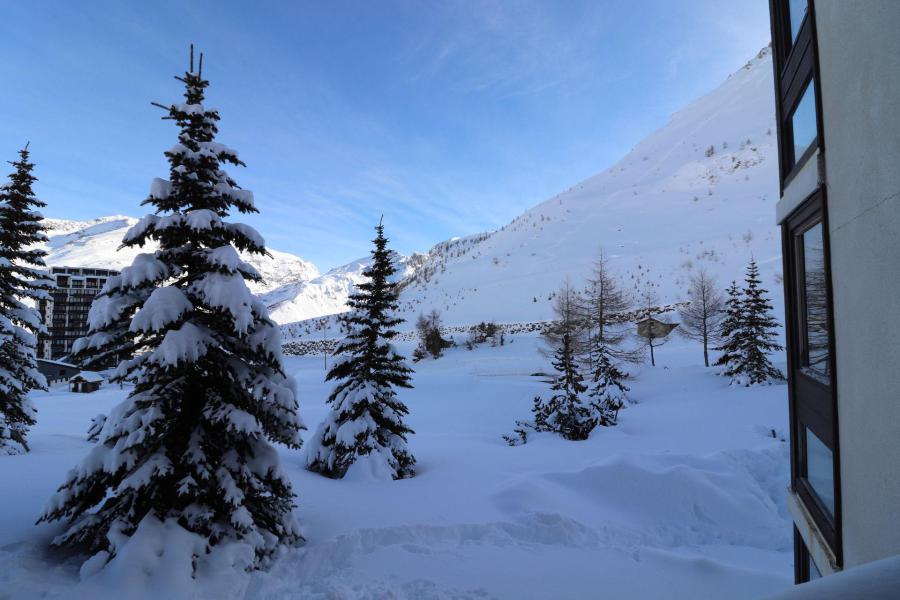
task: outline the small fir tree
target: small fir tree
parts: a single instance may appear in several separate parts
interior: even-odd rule
[[[714,349],[722,353],[713,366],[724,366],[722,374],[729,377],[734,377],[739,374],[743,359],[742,351],[743,345],[742,337],[744,333],[743,324],[745,320],[744,315],[744,306],[738,285],[734,280],[726,291],[727,297],[725,301],[724,317],[719,325],[718,336],[723,342]]]
[[[356,462],[365,462],[371,476],[398,479],[412,477],[415,473],[415,460],[407,446],[407,435],[414,433],[402,420],[409,410],[396,394],[396,388],[411,388],[410,369],[391,343],[396,334],[395,328],[404,320],[394,315],[398,308],[398,290],[395,275],[394,254],[388,250],[383,226],[379,223],[372,253],[373,263],[363,273],[365,280],[349,298],[350,311],[341,318],[347,335],[334,353],[342,356],[328,373],[326,379],[339,382],[328,399],[331,411],[308,444],[307,457],[308,469],[333,478],[342,478]]]
[[[739,293],[737,285],[734,281],[727,291],[725,317],[722,322],[720,335],[724,341],[717,349],[723,353],[715,364],[726,367],[722,374],[731,378],[732,385],[742,385],[747,386],[767,383],[784,379],[783,374],[771,364],[767,354],[784,348],[775,342],[777,322],[771,313],[772,305],[766,296],[767,290],[761,288],[758,266],[752,259],[748,265],[745,277],[745,286]]]
[[[580,371],[577,352],[572,340],[582,330],[578,329],[583,322],[576,294],[567,281],[555,298],[554,310],[558,319],[544,333],[545,342],[553,348],[552,365],[557,373],[550,382],[552,391],[557,392],[545,401],[539,396],[535,397],[532,409],[532,421],[516,421],[517,427],[512,435],[502,436],[511,446],[527,442],[527,431],[547,431],[556,433],[568,440],[585,440],[597,425],[598,419],[595,409],[584,396],[587,389]]]
[[[557,392],[541,407],[540,416],[547,426],[568,440],[585,440],[597,424],[591,406],[582,398],[586,390],[568,334],[564,334],[560,346],[556,350],[552,364],[557,373],[550,390]],[[535,414],[536,422],[539,415]]]
[[[767,296],[768,291],[762,288],[758,266],[755,260],[751,260],[747,268],[743,293],[743,328],[741,355],[742,360],[741,371],[745,378],[745,385],[761,384],[785,379],[783,374],[773,366],[767,355],[772,352],[782,351],[783,347],[776,342],[778,324],[772,313],[773,306]]]
[[[38,310],[25,300],[35,303],[47,296],[47,291],[52,285],[39,270],[44,268],[45,251],[34,249],[34,245],[46,240],[44,234],[43,217],[36,209],[46,205],[34,195],[33,184],[35,179],[27,145],[19,153],[19,160],[10,163],[14,168],[8,183],[0,187],[0,454],[16,454],[28,451],[27,436],[28,428],[35,423],[36,410],[28,397],[29,390],[46,389],[46,380],[37,369],[36,356],[37,334],[45,331]]]
[[[592,380],[589,395],[597,424],[603,426],[616,425],[619,410],[624,406],[629,388],[624,385],[623,381],[627,378],[627,374],[621,371],[614,363],[605,345],[595,348]]]
[[[280,546],[302,540],[292,513],[294,495],[271,441],[298,449],[302,424],[298,412],[295,381],[283,371],[279,327],[269,318],[266,306],[248,290],[246,281],[260,281],[259,272],[238,257],[237,249],[259,254],[266,253],[263,238],[248,225],[225,221],[231,212],[256,213],[252,193],[241,189],[222,168],[226,164],[243,165],[235,151],[215,141],[219,113],[202,105],[207,81],[202,78],[202,54],[199,70],[191,69],[178,79],[185,85],[185,102],[163,107],[180,130],[177,144],[165,153],[170,165],[169,180],[155,179],[145,203],[155,209],[127,232],[122,245],[135,248],[156,241],[157,251],[138,255],[119,276],[111,277],[89,313],[90,334],[77,343],[81,351],[101,353],[128,344],[136,350],[135,356],[120,363],[111,380],[134,384],[126,400],[112,411],[96,445],[49,502],[41,521],[69,520],[69,527],[53,541],[53,545],[81,548],[109,561],[143,523],[167,522],[179,526],[207,540],[207,552],[223,541],[239,541],[253,549],[255,560],[249,566],[262,566]]]

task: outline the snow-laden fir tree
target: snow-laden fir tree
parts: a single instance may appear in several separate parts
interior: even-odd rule
[[[768,291],[761,287],[758,265],[755,260],[751,260],[746,271],[743,293],[743,329],[741,353],[742,363],[740,370],[743,376],[743,385],[761,384],[785,379],[783,374],[773,366],[768,356],[769,353],[784,350],[776,341],[778,323],[772,313],[773,307],[767,296]]]
[[[410,388],[410,369],[391,343],[396,334],[395,328],[404,321],[396,315],[399,293],[396,280],[395,254],[388,249],[383,227],[380,223],[376,228],[371,265],[363,272],[364,280],[348,300],[349,310],[341,319],[346,336],[335,352],[340,357],[325,379],[338,382],[328,400],[332,409],[307,446],[307,468],[332,478],[343,478],[356,462],[368,477],[400,479],[415,475],[415,460],[407,445],[407,436],[413,432],[403,421],[409,410],[397,396],[396,388]]]
[[[728,288],[725,313],[719,333],[724,342],[715,349],[723,353],[715,364],[724,367],[723,375],[730,377],[733,385],[755,385],[783,379],[783,374],[771,364],[767,354],[784,349],[775,340],[777,333],[777,322],[771,313],[772,305],[766,296],[767,290],[761,288],[758,267],[755,261],[751,259],[746,271],[744,288],[740,291],[735,282]]]
[[[79,352],[91,355],[130,345],[136,353],[120,363],[111,380],[134,384],[126,400],[111,412],[98,442],[49,501],[41,520],[67,519],[70,525],[52,543],[99,553],[95,561],[113,558],[143,522],[176,524],[206,540],[206,551],[223,542],[236,541],[249,546],[255,558],[246,566],[262,566],[280,546],[302,540],[292,512],[295,497],[272,442],[299,448],[301,423],[294,380],[283,371],[279,328],[269,317],[265,305],[249,291],[246,282],[262,279],[255,268],[240,259],[237,250],[265,254],[264,239],[250,226],[225,220],[233,212],[256,213],[252,192],[241,189],[223,169],[224,165],[243,165],[235,151],[215,141],[219,113],[202,105],[206,86],[201,67],[176,78],[185,85],[185,101],[163,107],[179,129],[178,142],[165,153],[170,165],[169,180],[155,179],[145,203],[155,209],[127,232],[122,246],[135,247],[156,241],[158,251],[140,254],[119,276],[111,277],[89,312],[90,335],[78,341]]]
[[[35,180],[27,146],[19,152],[19,160],[10,163],[14,168],[8,182],[0,188],[0,454],[17,454],[28,450],[27,439],[28,428],[35,423],[36,410],[27,395],[30,390],[47,388],[45,379],[37,369],[36,356],[37,334],[45,330],[35,305],[39,300],[45,297],[51,284],[43,274],[45,252],[32,246],[45,240],[42,216],[36,209],[46,205],[34,195],[33,184]]]
[[[744,307],[741,296],[741,292],[735,280],[726,290],[724,317],[719,325],[718,336],[722,341],[721,345],[713,349],[722,353],[713,365],[725,367],[722,374],[729,377],[735,376],[743,363],[742,353],[743,341],[742,343],[744,316]]]

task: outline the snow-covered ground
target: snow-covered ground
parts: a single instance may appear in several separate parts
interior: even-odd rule
[[[568,442],[543,433],[522,447],[507,447],[500,436],[513,430],[514,419],[527,417],[533,395],[547,391],[534,372],[548,369],[534,336],[520,335],[502,347],[454,348],[441,360],[416,363],[415,389],[400,392],[410,409],[411,447],[418,460],[418,476],[395,482],[327,479],[303,470],[302,452],[282,449],[281,457],[299,496],[296,512],[308,541],[305,546],[286,552],[268,572],[202,574],[192,581],[170,571],[175,545],[152,545],[136,571],[112,569],[79,582],[79,566],[85,557],[65,556],[46,547],[60,525],[33,525],[43,506],[65,474],[92,446],[83,438],[93,416],[107,412],[126,392],[113,386],[89,395],[67,393],[63,387],[33,395],[40,413],[30,438],[31,454],[0,457],[0,598],[140,597],[167,598],[556,598],[755,598],[784,589],[792,584],[791,524],[783,498],[789,476],[785,385],[735,389],[700,365],[703,357],[697,344],[677,339],[658,349],[658,366],[633,369],[632,397],[638,402],[622,411],[620,427],[596,430],[587,442]],[[324,416],[329,385],[323,384],[323,357],[287,357],[287,368],[300,379],[302,416],[312,430]]]

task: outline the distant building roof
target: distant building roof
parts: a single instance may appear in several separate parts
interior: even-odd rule
[[[78,380],[86,382],[101,382],[104,380],[103,376],[98,373],[90,371],[81,371],[81,372],[73,376],[69,379],[69,382],[79,381]]]
[[[61,361],[51,360],[49,359],[37,358],[37,363],[44,363],[56,365],[64,367],[77,368],[77,365],[72,364]]]
[[[658,339],[668,336],[671,331],[678,327],[678,324],[666,323],[649,316],[636,321],[638,336],[646,338]]]

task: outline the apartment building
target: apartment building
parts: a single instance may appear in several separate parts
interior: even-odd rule
[[[110,276],[117,275],[118,271],[108,269],[90,268],[52,267],[50,271],[50,279],[55,281],[56,287],[51,292],[51,299],[39,301],[39,309],[42,320],[48,330],[48,334],[38,336],[38,357],[47,360],[57,360],[68,356],[75,340],[87,334],[88,328],[88,312],[94,299]]]
[[[900,554],[900,257],[900,0],[770,0],[779,144],[781,197],[776,210],[783,237],[791,431],[791,486],[788,499],[795,525],[795,578],[800,583]]]

